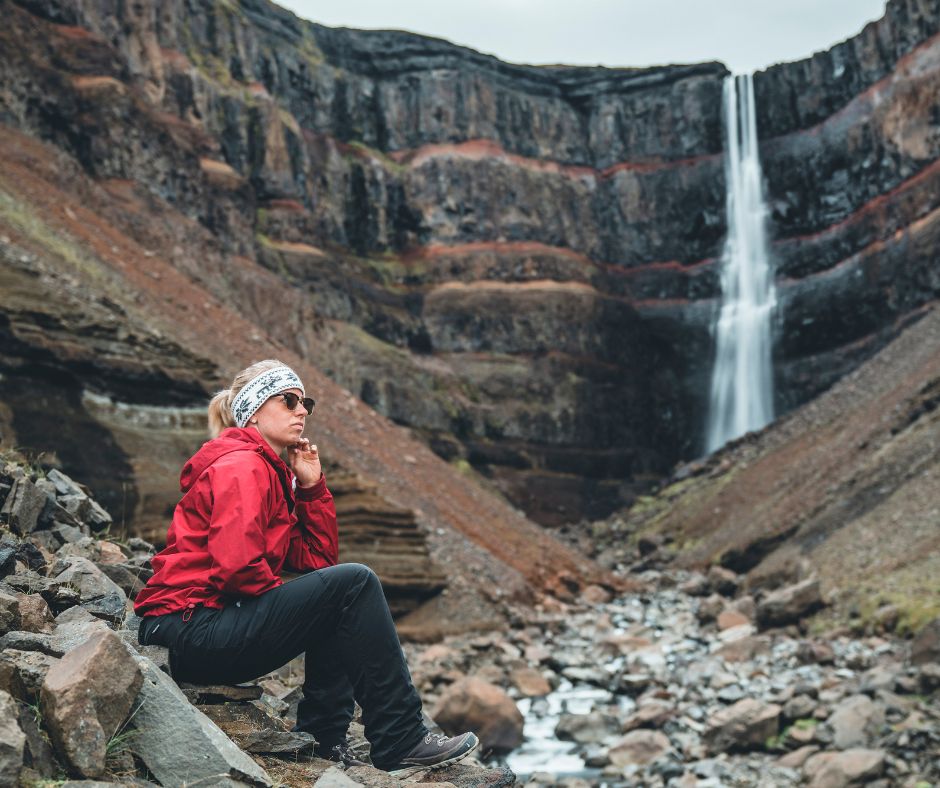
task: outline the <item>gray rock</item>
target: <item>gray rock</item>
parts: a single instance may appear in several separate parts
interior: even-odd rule
[[[153,575],[152,570],[132,566],[127,564],[110,564],[98,563],[98,568],[117,585],[124,591],[128,598],[134,598],[145,585],[147,580]]]
[[[145,679],[137,699],[138,709],[130,725],[135,729],[134,750],[161,784],[179,788],[185,784],[213,780],[213,785],[231,785],[234,780],[258,786],[271,786],[271,779],[250,757],[236,747],[232,742],[211,720],[190,704],[175,683],[146,657],[137,655],[135,659]]]
[[[865,695],[854,695],[839,703],[833,710],[827,721],[833,732],[833,742],[836,748],[843,750],[864,746],[876,736],[880,728],[884,723],[884,709]]]
[[[763,746],[766,739],[778,733],[781,714],[781,708],[775,704],[765,704],[751,697],[740,701],[729,707],[722,709],[710,717],[703,738],[708,751],[713,754],[730,751],[752,749]]]
[[[11,648],[26,651],[38,651],[56,657],[60,657],[65,653],[52,647],[52,635],[44,633],[37,633],[14,630],[0,636],[0,650]]]
[[[157,645],[141,645],[137,639],[136,628],[132,630],[124,629],[118,631],[118,634],[125,643],[139,654],[148,658],[156,664],[159,669],[166,673],[170,674],[169,649],[165,647]]]
[[[46,504],[47,498],[45,493],[26,477],[22,477],[15,481],[0,511],[0,515],[9,525],[12,530],[21,535],[29,534],[36,528],[40,516]]]
[[[358,788],[360,784],[347,776],[341,768],[334,766],[325,771],[313,785],[317,788]]]
[[[92,637],[110,629],[105,622],[99,619],[94,619],[90,621],[72,621],[57,625],[49,640],[49,653],[55,653],[64,654],[80,646]]]
[[[0,633],[5,633],[18,627],[20,623],[20,619],[19,600],[17,596],[0,591]]]
[[[58,517],[49,531],[63,544],[69,544],[78,542],[86,536],[77,525],[64,522]],[[63,508],[62,512],[67,514]]]
[[[298,755],[311,753],[317,742],[314,736],[308,733],[288,731],[262,730],[250,733],[242,736],[239,745],[244,751],[254,753],[267,753],[283,755]]]
[[[43,778],[53,778],[63,773],[64,769],[51,745],[47,733],[40,728],[41,714],[37,714],[37,708],[20,703],[18,718],[19,725],[26,737],[26,760],[35,771]]]
[[[18,721],[18,702],[7,692],[0,689],[0,785],[11,786],[17,784],[20,771],[23,765],[24,750],[26,745],[26,736],[20,727]]]
[[[622,737],[609,749],[608,754],[611,763],[618,767],[622,767],[632,764],[644,765],[652,762],[663,756],[673,748],[668,737],[660,731],[641,729],[637,729],[629,732]]]
[[[90,527],[93,532],[99,533],[110,527],[113,523],[111,515],[94,499],[90,497],[88,511],[84,520]]]
[[[77,591],[79,605],[97,617],[116,623],[121,622],[126,612],[127,598],[123,591],[94,564],[86,558],[78,557],[70,557],[56,562],[53,568],[54,580],[57,585],[57,599],[59,589],[68,588]]]
[[[57,496],[80,495],[86,494],[83,489],[67,475],[57,469],[52,469],[46,475],[46,479],[53,483]]]
[[[90,499],[85,493],[62,495],[58,497],[58,504],[72,517],[74,521],[84,522],[90,510]]]
[[[5,577],[15,571],[16,555],[16,547],[12,544],[4,542],[0,544],[0,577]]]
[[[47,672],[58,660],[54,657],[35,651],[25,651],[9,648],[0,652],[0,689],[10,693],[14,697],[29,704],[34,703],[38,698],[41,686]]]
[[[763,627],[780,626],[796,622],[822,607],[824,603],[821,594],[818,578],[813,577],[771,593],[758,603],[756,614],[757,622]]]
[[[791,721],[808,718],[812,717],[818,703],[812,698],[807,695],[800,694],[795,696],[786,702],[783,708],[783,715],[786,720]]]
[[[844,788],[850,785],[868,785],[883,773],[885,765],[885,752],[880,750],[852,749],[842,752],[820,752],[809,757],[803,767],[804,775],[808,778],[809,788]]]

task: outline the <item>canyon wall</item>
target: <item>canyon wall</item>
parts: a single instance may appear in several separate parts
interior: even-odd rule
[[[718,286],[717,266],[725,233],[720,64],[624,69],[519,66],[440,41],[407,33],[334,29],[308,23],[263,0],[118,3],[105,0],[6,0],[7,25],[0,35],[0,121],[46,142],[114,196],[142,203],[136,219],[120,219],[143,246],[170,259],[177,269],[384,415],[407,427],[458,469],[469,463],[526,513],[547,524],[598,516],[624,503],[682,459],[701,453]],[[816,394],[887,342],[940,288],[928,238],[937,205],[938,2],[896,1],[857,37],[809,60],[778,66],[756,75],[759,126],[780,284],[776,370],[778,407],[788,409]],[[141,405],[160,405],[149,384],[120,390],[121,374],[91,373],[62,352],[53,366],[68,369],[78,388]],[[194,408],[220,376],[213,368],[194,376],[184,362],[159,395]],[[7,370],[39,356],[36,342],[5,362]]]

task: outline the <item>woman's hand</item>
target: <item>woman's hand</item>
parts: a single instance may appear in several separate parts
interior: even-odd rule
[[[311,444],[308,439],[301,439],[300,441],[287,449],[288,463],[297,478],[298,487],[309,487],[317,483],[323,475],[317,447]]]

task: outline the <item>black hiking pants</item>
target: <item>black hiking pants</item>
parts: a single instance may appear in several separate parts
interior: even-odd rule
[[[379,768],[391,768],[420,742],[426,731],[422,718],[421,703],[414,687],[380,583],[374,572],[362,564],[342,564],[306,574],[256,597],[242,599],[219,610],[202,607],[161,616],[145,617],[140,626],[140,643],[164,645],[170,649],[172,675],[176,680],[202,684],[219,683],[232,684],[252,680],[278,668],[305,651],[305,680],[296,729],[312,733],[320,743],[320,751],[326,753],[335,744],[343,741],[354,712],[354,700],[359,702],[374,764]]]

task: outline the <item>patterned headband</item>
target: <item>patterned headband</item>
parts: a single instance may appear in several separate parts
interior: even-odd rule
[[[285,366],[279,366],[259,374],[241,389],[232,402],[232,415],[237,426],[241,428],[245,427],[251,417],[264,403],[269,398],[289,389],[296,388],[305,394],[303,385],[300,379],[293,370]]]

